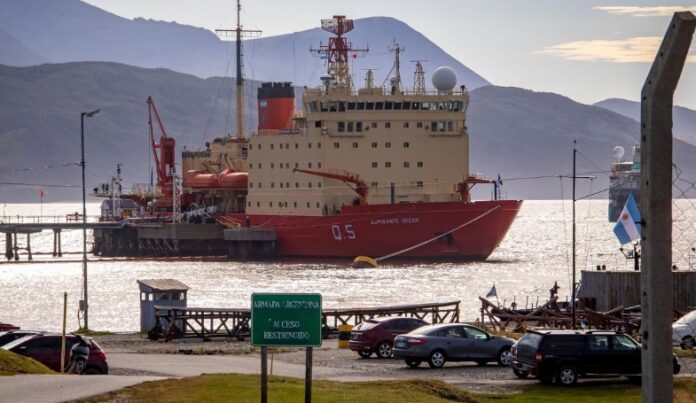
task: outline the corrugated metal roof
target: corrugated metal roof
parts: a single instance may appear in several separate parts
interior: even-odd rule
[[[137,280],[138,283],[159,291],[185,291],[190,289],[188,286],[178,280],[174,279],[143,279],[141,280]]]

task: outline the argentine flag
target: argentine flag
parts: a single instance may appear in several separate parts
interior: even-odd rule
[[[622,245],[629,243],[640,238],[641,230],[641,224],[640,226],[641,219],[639,211],[634,198],[632,194],[630,194],[613,230],[618,239]]]

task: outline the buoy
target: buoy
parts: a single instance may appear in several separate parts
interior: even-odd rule
[[[379,266],[378,262],[374,259],[367,256],[359,256],[354,259],[352,266],[354,268],[375,268]]]

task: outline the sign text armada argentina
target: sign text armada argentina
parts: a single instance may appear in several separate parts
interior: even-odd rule
[[[285,346],[316,347],[321,346],[322,340],[321,325],[322,303],[320,294],[293,294],[255,293],[252,296],[251,325],[251,344],[255,346]]]

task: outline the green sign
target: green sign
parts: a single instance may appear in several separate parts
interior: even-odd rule
[[[251,346],[280,346],[319,347],[322,343],[322,302],[320,294],[300,294],[253,293],[251,300]]]

